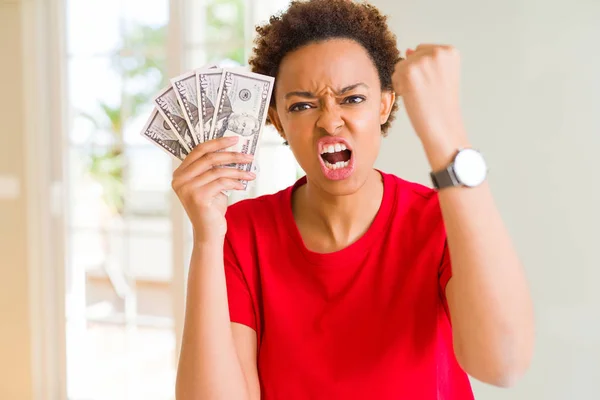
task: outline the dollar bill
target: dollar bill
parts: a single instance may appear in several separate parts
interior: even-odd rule
[[[155,144],[173,156],[181,160],[182,160],[188,155],[188,151],[183,146],[178,137],[156,108],[154,108],[149,118],[141,132],[142,135]]]
[[[179,105],[175,91],[171,85],[169,85],[156,96],[154,100],[159,112],[177,135],[181,142],[188,152],[192,150],[196,145],[194,137],[186,120],[183,111]]]
[[[227,150],[256,155],[260,134],[265,124],[266,118],[274,84],[274,78],[267,76],[239,70],[230,70],[224,69],[218,95],[217,107],[212,123],[210,140],[228,136],[238,136],[241,140]],[[230,165],[234,167],[247,171],[253,171],[256,160],[248,164]]]
[[[196,71],[196,77],[199,111],[199,123],[201,124],[204,135],[203,138],[203,142],[210,139],[209,135],[216,109],[215,106],[222,76],[222,69],[218,68],[211,68],[209,69],[200,69]]]
[[[196,79],[196,73],[192,71],[174,78],[171,81],[175,94],[189,128],[190,128],[196,145],[203,142],[203,132],[199,123],[199,118],[198,101]]]

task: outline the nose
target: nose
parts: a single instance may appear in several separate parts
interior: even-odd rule
[[[324,130],[331,135],[335,135],[340,132],[341,128],[344,124],[344,122],[339,105],[335,104],[335,102],[327,102],[322,108],[318,119],[316,125],[320,128]]]

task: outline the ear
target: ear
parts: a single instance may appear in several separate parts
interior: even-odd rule
[[[381,94],[380,118],[380,126],[386,123],[388,119],[396,99],[395,91],[390,90],[383,90]]]
[[[268,110],[268,117],[270,121],[284,140],[288,140],[287,139],[283,130],[282,125],[277,112],[276,107],[272,106],[270,106]]]

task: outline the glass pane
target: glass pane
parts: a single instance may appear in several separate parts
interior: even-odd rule
[[[111,156],[111,148],[106,146],[89,147],[85,148],[70,147],[69,152],[67,175],[69,186],[68,208],[69,212],[69,226],[81,228],[107,229],[112,226],[119,223],[121,217],[117,210],[122,207],[122,183],[119,177],[120,170],[117,158]]]
[[[119,231],[126,229],[135,232],[142,229],[146,232],[156,232],[156,226],[147,222],[161,217],[160,232],[170,232],[168,216],[172,194],[170,189],[171,165],[167,155],[147,147],[129,147],[126,154],[128,159],[126,182],[117,176],[113,169],[103,165],[103,160],[107,159],[106,164],[110,165],[110,157],[106,156],[109,147],[96,147],[92,148],[72,147],[70,152],[68,175],[70,186],[68,202],[70,206],[69,223],[71,228]],[[114,212],[120,207],[122,213]],[[136,230],[136,226],[144,226]]]
[[[105,145],[114,143],[117,138],[111,130],[115,120],[120,113],[120,104],[122,77],[112,68],[110,56],[96,57],[83,57],[75,56],[70,59],[68,65],[70,115],[72,116],[72,129],[69,136],[72,142],[76,144],[98,144]]]
[[[126,18],[125,23],[132,26],[138,26],[142,25],[151,26],[166,26],[169,20],[169,2],[164,0],[129,0],[121,2],[123,9],[123,14]]]
[[[129,238],[127,259],[129,272],[137,280],[153,283],[163,284],[169,283],[172,277],[172,271],[170,267],[172,255],[171,252],[172,246],[169,237],[157,236],[151,236],[133,235]],[[167,317],[172,315],[170,308]],[[161,220],[156,220],[155,223],[160,224]],[[169,286],[165,286],[165,289]]]
[[[274,193],[287,187],[294,184],[297,178],[298,172],[297,164],[292,153],[288,147],[281,144],[270,144],[272,145],[263,144],[260,150],[258,161],[261,178],[256,180],[255,194],[258,196],[269,193]]]
[[[108,53],[116,48],[121,39],[120,35],[121,23],[121,16],[122,0],[67,0],[66,5],[67,25],[66,30],[67,36],[66,40],[68,54],[88,55],[100,55]]]
[[[127,198],[127,208],[126,212],[129,214],[150,216],[154,215],[167,216],[170,210],[172,167],[172,161],[169,155],[154,146],[147,145],[145,146],[131,146],[127,148],[127,158],[128,162],[127,169],[126,185],[128,190],[126,194]]]
[[[172,164],[170,158],[141,137],[140,131],[152,108],[152,98],[166,83],[166,38],[169,0],[101,0],[69,0],[67,4],[68,80],[70,127],[66,162],[68,185],[68,255],[66,304],[67,308],[67,375],[69,399],[173,399],[176,365],[175,340],[173,323],[172,272],[173,247],[170,213]]]
[[[209,0],[201,1],[185,0],[186,7],[189,11],[184,18],[185,45],[187,51],[199,49],[204,53],[204,57],[195,54],[193,58],[185,61],[202,60],[200,64],[191,64],[192,68],[202,66],[205,62],[212,62],[233,61],[239,65],[246,65],[245,54],[245,15],[244,0]]]

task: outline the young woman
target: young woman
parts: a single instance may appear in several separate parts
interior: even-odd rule
[[[177,379],[177,399],[430,399],[463,400],[473,398],[467,374],[492,385],[509,386],[522,376],[530,362],[533,344],[532,307],[523,271],[485,180],[486,168],[482,156],[471,148],[459,107],[459,55],[452,46],[420,45],[401,58],[384,16],[374,6],[342,0],[293,1],[289,9],[259,28],[251,64],[253,71],[277,78],[268,118],[292,149],[306,176],[280,193],[240,202],[228,208],[222,191],[242,188],[239,180],[252,180],[255,175],[215,165],[249,162],[249,157],[226,151],[236,139],[224,138],[200,144],[174,173],[173,186],[193,224],[195,240],[189,275],[185,325]],[[429,160],[435,190],[372,168],[400,99]]]

